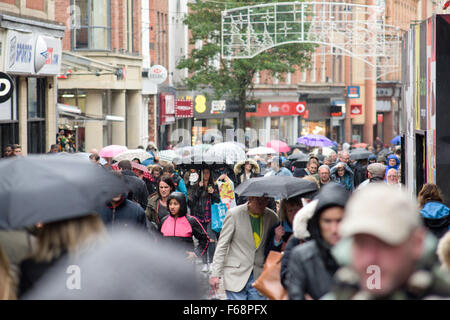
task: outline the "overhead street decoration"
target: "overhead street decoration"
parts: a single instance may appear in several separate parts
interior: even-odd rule
[[[221,36],[222,58],[231,59],[251,58],[266,50],[289,43],[311,43],[321,45],[324,49],[319,55],[331,55],[350,56],[359,60],[376,69],[378,78],[399,70],[401,63],[400,59],[401,43],[401,30],[397,27],[386,25],[384,19],[385,7],[380,0],[379,5],[366,5],[331,2],[285,2],[264,4],[237,8],[222,11],[222,32]]]

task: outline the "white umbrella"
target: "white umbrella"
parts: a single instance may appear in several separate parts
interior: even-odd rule
[[[261,146],[262,147],[253,148],[248,150],[247,155],[251,156],[258,155],[275,154],[278,153],[272,148]]]
[[[336,151],[329,147],[322,147],[322,154],[325,156],[330,156],[332,152],[334,152]],[[316,155],[318,154],[318,150],[319,150],[318,148],[316,149],[312,152]]]
[[[71,153],[62,152],[55,154],[58,155],[63,156],[67,155],[71,156],[76,157],[87,160],[90,160],[89,157],[91,154],[92,153],[83,152]],[[102,165],[104,165],[108,162],[102,157],[100,157],[100,164]]]
[[[182,157],[181,156],[177,154],[174,150],[161,150],[163,151],[159,151],[158,154],[159,160],[161,160],[171,162],[175,159],[178,158]]]
[[[119,162],[119,161],[126,160],[132,161],[133,159],[137,158],[142,162],[146,160],[147,159],[152,157],[152,155],[142,149],[129,149],[119,154],[113,158],[115,160]]]
[[[232,142],[225,142],[223,143],[219,143],[214,145],[207,151],[206,155],[216,159],[222,159],[223,162],[229,164],[234,164],[238,162],[246,159],[245,151],[237,144]]]

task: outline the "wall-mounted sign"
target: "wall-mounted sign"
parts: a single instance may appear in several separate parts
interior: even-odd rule
[[[247,113],[247,117],[253,116],[260,117],[267,117],[288,116],[297,115],[304,116],[307,112],[306,106],[306,102],[263,102],[257,106],[257,111],[253,113]]]
[[[213,100],[211,103],[211,114],[222,114],[226,112],[226,100]]]
[[[166,68],[160,65],[156,65],[151,67],[148,73],[148,77],[151,82],[156,84],[160,84],[164,82],[167,78],[168,73],[167,72]]]
[[[162,125],[169,124],[175,122],[175,107],[174,103],[175,103],[174,95],[169,93],[161,93],[160,96],[160,124]]]
[[[15,31],[9,30],[7,36],[7,46],[6,50],[7,54],[6,65],[6,72],[13,73],[21,73],[34,74],[34,66],[35,44],[35,35],[32,33],[20,33]]]
[[[7,73],[0,72],[0,103],[7,102],[5,101],[9,100],[14,90],[14,87],[13,82],[9,75],[5,74]]]
[[[175,105],[175,117],[178,118],[192,118],[194,114],[194,104],[193,100],[183,100],[177,99]]]
[[[351,99],[355,99],[360,98],[360,87],[358,86],[348,86],[347,89],[347,98]]]
[[[342,117],[343,113],[342,110],[342,106],[340,106],[334,105],[330,107],[330,115],[333,117]]]
[[[202,95],[197,95],[195,98],[195,111],[200,114],[205,112],[207,108],[206,103],[206,97]]]
[[[7,46],[6,51],[7,55],[6,62],[6,72],[11,73],[29,74],[50,75],[56,75],[60,74],[62,50],[61,39],[52,37],[39,35],[34,33],[23,33],[11,30],[9,30],[7,36]]]
[[[354,116],[358,116],[363,114],[362,105],[360,104],[352,104],[350,108],[351,115]]]

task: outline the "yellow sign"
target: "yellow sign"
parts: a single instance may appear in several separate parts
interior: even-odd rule
[[[195,99],[195,109],[197,113],[204,113],[206,110],[206,100],[205,96],[201,95],[197,95]]]

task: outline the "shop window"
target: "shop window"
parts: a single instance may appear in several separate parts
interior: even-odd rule
[[[111,25],[110,12],[110,0],[71,0],[76,9],[79,16],[79,24],[73,30],[73,48],[76,49],[103,50],[110,50]]]
[[[0,121],[3,121],[18,120],[17,103],[17,96],[18,92],[17,87],[17,82],[15,78],[13,78],[14,85],[15,89],[14,88],[15,93],[11,97],[11,98],[6,101],[2,103],[0,103]]]
[[[307,121],[302,119],[301,124],[301,136],[311,134],[327,136],[327,126],[326,121]]]
[[[18,134],[18,122],[16,121],[14,122],[4,123],[0,123],[0,137],[1,157],[5,156],[4,155],[4,151],[5,147],[9,144],[17,144],[19,143]]]

